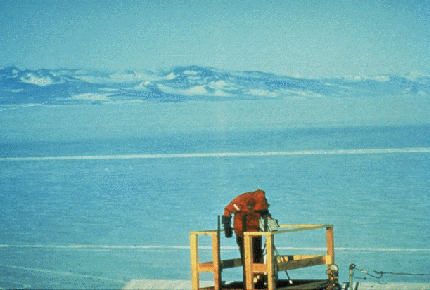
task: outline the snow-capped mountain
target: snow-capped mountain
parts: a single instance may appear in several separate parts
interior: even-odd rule
[[[38,104],[74,104],[82,102],[88,102],[101,103],[105,102],[144,101],[171,102],[194,100],[209,100],[287,98],[356,97],[401,96],[430,96],[430,76],[415,73],[403,76],[397,75],[386,75],[374,77],[357,76],[353,77],[322,79],[311,79],[277,75],[268,73],[251,71],[226,71],[195,66],[177,67],[170,70],[157,72],[143,71],[106,72],[72,69],[57,69],[21,70],[15,67],[0,68],[0,105]]]

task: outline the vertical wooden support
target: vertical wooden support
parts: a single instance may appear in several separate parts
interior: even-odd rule
[[[246,290],[250,290],[254,289],[253,284],[253,271],[252,267],[254,256],[253,258],[252,240],[252,236],[248,235],[244,232],[244,247],[245,263],[244,268],[245,266],[245,282],[244,280],[245,288]]]
[[[276,289],[275,274],[275,270],[274,263],[277,263],[276,259],[274,259],[274,236],[275,235],[271,234],[270,235],[266,235],[267,247],[267,254],[266,258],[267,268],[267,272],[268,282],[267,287],[268,285],[268,290],[274,290]]]
[[[328,226],[330,227],[326,227],[326,232],[327,250],[327,254],[329,261],[326,262],[328,267],[328,279],[333,279],[331,268],[330,266],[333,264],[335,264],[334,249],[334,235],[333,226]]]
[[[215,290],[220,290],[221,288],[221,282],[220,253],[220,244],[219,233],[218,231],[216,235],[212,235],[212,249],[213,265],[214,271],[213,276],[214,274],[214,286]]]
[[[199,268],[198,255],[198,234],[194,233],[191,233],[190,236],[191,259],[191,275],[192,289],[194,290],[198,290],[199,288],[199,271],[198,266]]]

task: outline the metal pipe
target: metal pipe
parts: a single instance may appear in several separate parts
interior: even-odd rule
[[[354,273],[353,270],[355,269],[356,265],[352,263],[351,263],[349,267],[349,283],[350,287],[348,287],[352,290],[354,290],[353,287],[353,277]]]

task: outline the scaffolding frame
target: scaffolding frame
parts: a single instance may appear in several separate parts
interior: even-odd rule
[[[220,233],[223,231],[219,229],[214,230],[191,232],[190,237],[191,263],[191,275],[192,289],[196,290],[200,289],[200,272],[212,272],[214,276],[214,287],[211,289],[222,290],[222,272],[224,269],[245,266],[245,274],[244,289],[253,290],[255,286],[253,281],[254,275],[264,273],[267,275],[267,289],[270,290],[292,289],[287,287],[283,288],[277,288],[276,281],[277,272],[309,267],[319,265],[327,265],[327,271],[328,279],[318,283],[319,287],[322,285],[327,285],[327,289],[331,289],[337,282],[331,266],[335,264],[334,245],[334,238],[333,225],[279,225],[280,230],[272,232],[244,232],[244,266],[240,258],[221,260],[220,249]],[[327,251],[326,255],[286,255],[284,256],[275,254],[274,235],[326,228],[326,241]],[[210,235],[212,240],[212,261],[208,262],[200,263],[198,255],[198,239],[200,235]],[[266,260],[264,263],[259,263],[253,262],[252,238],[257,236],[265,236],[267,249]]]

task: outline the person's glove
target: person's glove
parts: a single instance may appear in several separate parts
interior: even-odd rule
[[[224,229],[225,237],[227,238],[231,238],[233,234],[233,231],[231,225],[231,216],[222,216],[222,221]]]

